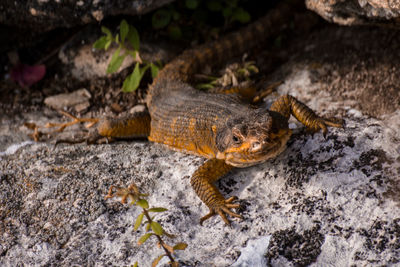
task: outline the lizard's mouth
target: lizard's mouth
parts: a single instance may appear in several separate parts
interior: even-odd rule
[[[261,150],[255,152],[243,151],[242,152],[238,151],[229,153],[226,153],[225,158],[225,162],[230,165],[241,168],[247,167],[262,163],[270,159],[275,157],[281,153],[286,148],[286,144],[290,137],[292,132],[291,130],[287,129],[284,134],[275,139],[272,143],[265,144]]]

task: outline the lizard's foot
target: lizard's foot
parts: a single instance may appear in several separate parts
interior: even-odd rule
[[[328,132],[327,127],[327,126],[339,128],[343,128],[344,126],[344,120],[337,118],[334,117],[330,118],[317,117],[316,119],[315,119],[308,125],[307,130],[313,133],[317,132],[320,130],[322,130],[324,138],[326,138],[327,132]]]
[[[59,139],[57,139],[54,145],[55,147],[59,144],[63,143],[70,144],[77,144],[87,142],[85,143],[89,145],[92,144],[106,144],[110,143],[114,141],[114,139],[110,137],[105,137],[93,132],[89,132],[89,134],[83,137],[79,138]]]
[[[251,103],[258,103],[260,102],[266,97],[275,91],[277,87],[281,85],[284,82],[280,81],[278,81],[268,85],[267,87],[256,94],[251,101]]]
[[[90,128],[91,127],[99,121],[99,119],[97,118],[79,118],[69,113],[62,111],[59,112],[72,119],[72,121],[65,123],[47,123],[45,127],[48,128],[53,128],[57,127],[59,128],[54,131],[58,132],[62,132],[66,127],[71,126],[78,123],[88,122],[89,123],[86,127],[86,128]]]
[[[230,198],[221,202],[217,203],[212,207],[209,207],[210,211],[207,215],[203,216],[200,220],[200,226],[206,220],[216,215],[220,215],[224,222],[229,226],[231,225],[230,221],[227,218],[226,214],[227,214],[233,217],[242,218],[242,216],[238,214],[231,211],[230,209],[236,208],[240,208],[240,204],[233,204],[231,203],[237,199],[236,197],[230,197]]]

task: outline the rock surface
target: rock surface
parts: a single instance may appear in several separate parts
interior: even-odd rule
[[[127,1],[123,0],[113,1],[102,0],[78,1],[55,1],[43,0],[23,1],[3,0],[0,4],[0,24],[9,25],[16,28],[21,27],[28,28],[32,31],[39,32],[43,32],[60,27],[67,28],[100,21],[108,16],[113,15],[127,14],[132,15],[140,15],[155,9],[167,3],[172,2],[172,0],[137,0]]]
[[[399,23],[400,11],[400,2],[396,0],[350,0],[352,1],[344,0],[305,0],[306,4],[309,9],[315,11],[325,19],[329,21],[343,25],[352,25],[384,22],[390,20],[396,23]]]
[[[268,263],[274,266],[349,266],[400,265],[400,128],[399,75],[398,36],[388,31],[372,28],[356,29],[328,26],[292,43],[291,60],[276,69],[270,77],[280,77],[284,82],[278,89],[278,94],[290,93],[306,103],[320,114],[342,116],[346,121],[346,129],[331,129],[325,140],[320,133],[310,136],[294,119],[290,124],[295,132],[285,151],[275,159],[260,165],[234,171],[217,184],[225,196],[239,196],[244,221],[234,220],[230,229],[218,218],[209,219],[203,227],[198,224],[199,218],[208,212],[190,187],[190,176],[204,159],[167,150],[160,145],[139,141],[94,146],[80,145],[60,145],[55,150],[51,144],[25,142],[27,129],[21,125],[26,121],[33,121],[43,125],[50,120],[56,122],[61,120],[45,110],[0,117],[0,266],[26,265],[51,266],[86,265],[90,266],[129,265],[139,260],[140,266],[148,266],[155,257],[162,253],[151,239],[140,247],[135,244],[144,231],[133,232],[132,227],[141,209],[121,204],[114,200],[103,200],[110,185],[126,186],[134,182],[145,192],[150,194],[149,205],[166,207],[168,211],[157,215],[158,220],[167,231],[177,235],[177,239],[168,243],[185,242],[189,245],[187,249],[178,253],[176,258],[188,266],[264,266]],[[270,104],[275,95],[265,101]],[[389,96],[384,91],[391,89]]]

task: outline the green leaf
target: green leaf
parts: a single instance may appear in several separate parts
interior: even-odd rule
[[[143,208],[146,209],[148,209],[149,206],[147,201],[145,199],[141,199],[137,201],[137,205],[138,205]],[[135,66],[138,66],[138,62],[137,65]],[[134,72],[133,75],[135,72],[134,70]],[[136,70],[136,67],[135,68]]]
[[[137,231],[141,224],[143,219],[144,215],[142,212],[137,218],[134,226],[134,231]]]
[[[138,267],[138,262],[136,261],[134,265],[131,267]]]
[[[108,36],[103,36],[97,40],[93,45],[93,48],[98,50],[103,49],[105,49],[105,47],[107,43],[110,40],[106,37]]]
[[[110,30],[106,27],[102,26],[101,29],[102,32],[106,34],[108,38],[112,39],[112,34]]]
[[[125,55],[120,56],[119,54],[121,49],[121,47],[119,47],[114,53],[109,64],[107,68],[107,73],[113,73],[117,71],[120,67],[122,65],[124,58],[125,60]]]
[[[175,245],[174,244],[173,250],[184,250],[186,249],[188,245],[185,243],[179,243]]]
[[[110,46],[112,42],[112,39],[108,39],[107,43],[105,44],[105,48],[103,49],[107,50],[108,50],[108,49]]]
[[[151,222],[151,227],[154,233],[160,236],[163,234],[163,230],[162,226],[158,223],[154,221]]]
[[[121,42],[124,43],[125,39],[128,34],[129,30],[129,26],[127,22],[125,21],[127,20],[122,20],[120,24],[120,30]]]
[[[137,62],[135,66],[134,70],[125,80],[123,84],[122,91],[125,92],[131,92],[135,90],[139,87],[141,78],[140,74],[139,63]],[[138,202],[143,203],[144,199],[142,199],[138,201],[137,204],[142,207]],[[148,203],[147,206],[148,208]]]
[[[165,208],[159,207],[156,207],[149,209],[148,212],[163,212],[168,210]]]
[[[147,233],[150,229],[150,224],[148,221],[145,228],[145,229]]]
[[[160,29],[165,27],[170,23],[171,17],[171,12],[165,9],[159,9],[153,14],[152,19],[152,24],[154,29]]]
[[[151,74],[153,79],[157,77],[159,71],[159,67],[156,65],[152,63],[151,64]]]
[[[215,12],[216,11],[220,11],[222,9],[222,5],[221,2],[215,1],[216,0],[212,0],[207,2],[207,8],[211,11]]]
[[[130,25],[129,26],[129,31],[127,37],[127,38],[129,42],[133,47],[136,51],[139,51],[140,44],[140,40],[138,32],[134,26]]]
[[[232,15],[233,20],[236,20],[242,23],[246,23],[250,21],[251,18],[249,13],[242,8],[235,8]]]
[[[119,38],[119,34],[117,33],[114,39],[116,39],[114,41],[118,44],[120,44]]]
[[[158,266],[157,265],[164,256],[167,256],[164,254],[159,256],[153,261],[151,266],[154,267]]]
[[[196,0],[186,0],[185,3],[185,4],[188,9],[192,9],[192,10],[197,8],[198,4],[198,1]]]
[[[147,65],[140,69],[140,79],[141,79],[146,71],[150,66],[150,64],[147,64]]]
[[[154,234],[152,233],[147,233],[145,234],[141,237],[140,238],[137,243],[138,245],[139,246],[143,244],[143,243],[147,241],[148,238],[152,235]]]

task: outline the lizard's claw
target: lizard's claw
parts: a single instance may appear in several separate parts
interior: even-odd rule
[[[229,226],[231,225],[231,224],[226,215],[227,214],[233,217],[242,218],[242,216],[230,210],[231,209],[240,207],[240,204],[233,204],[231,203],[237,199],[237,197],[231,197],[227,199],[213,205],[213,207],[209,207],[210,211],[207,215],[203,216],[200,220],[200,226],[206,220],[212,217],[217,214],[220,215],[224,222]]]
[[[322,130],[322,132],[325,139],[328,131],[327,128],[327,126],[333,127],[342,128],[344,127],[344,120],[336,118],[327,118],[317,117],[319,118],[315,119],[309,127],[307,127],[308,130],[313,133],[320,131],[318,130]]]

